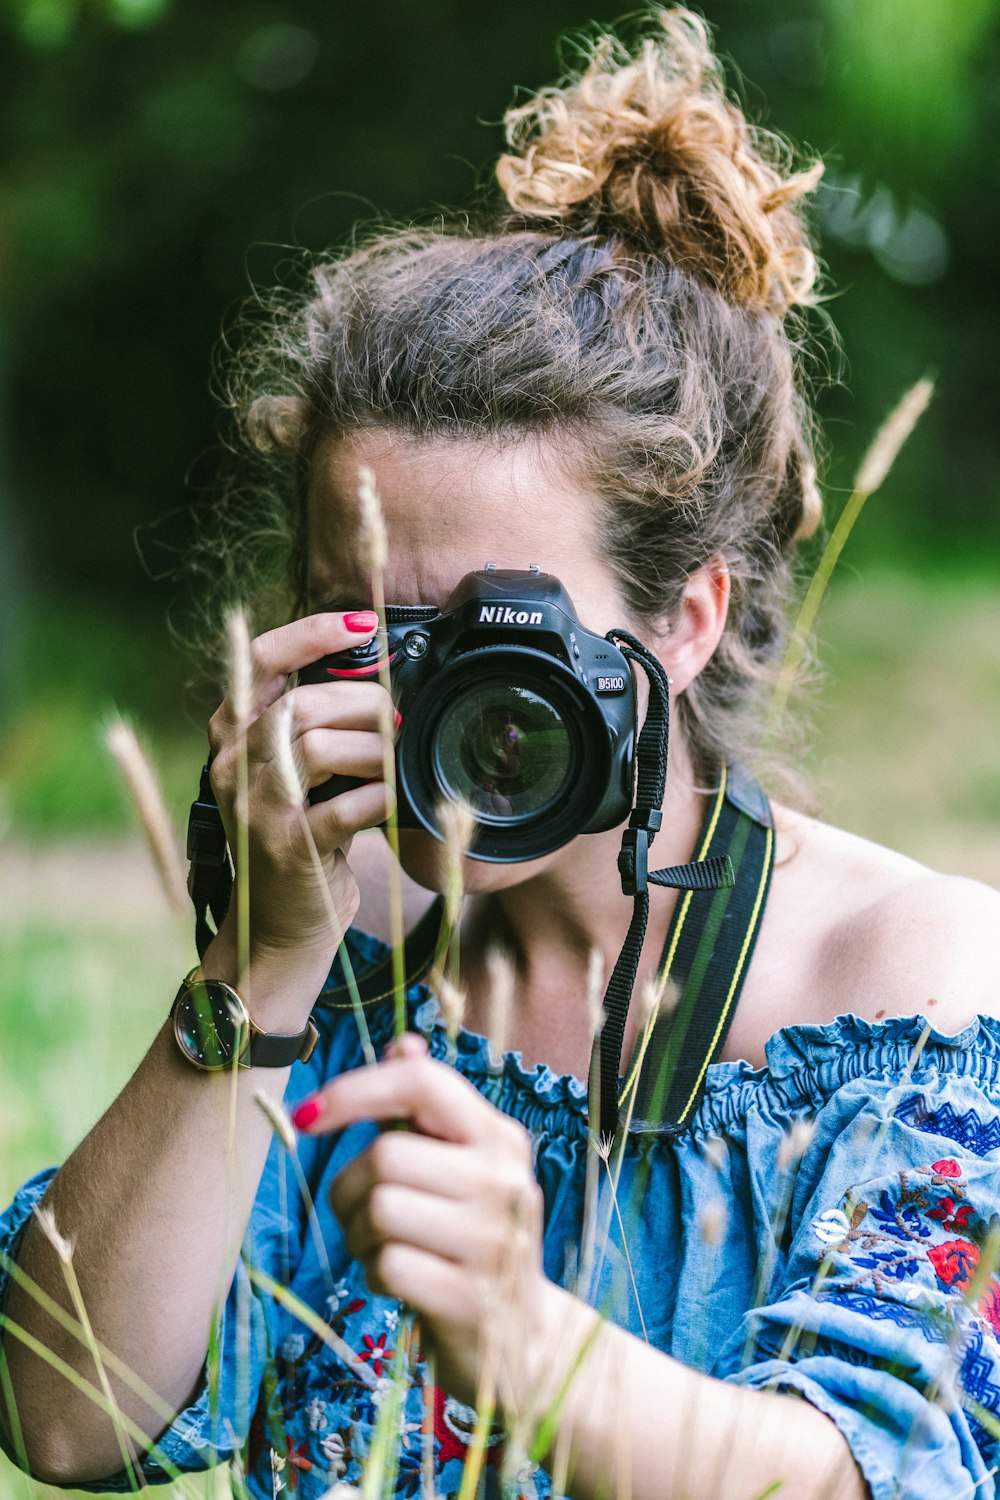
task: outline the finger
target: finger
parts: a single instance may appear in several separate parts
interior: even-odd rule
[[[521,1181],[503,1197],[491,1190],[483,1201],[442,1197],[435,1188],[427,1192],[396,1183],[378,1183],[347,1213],[334,1206],[345,1232],[345,1242],[355,1259],[368,1260],[382,1243],[401,1241],[463,1264],[476,1271],[494,1273],[509,1267],[539,1226],[536,1212],[537,1184]]]
[[[367,780],[382,778],[384,767],[383,744],[380,735],[371,731],[311,729],[296,741],[293,759],[297,781],[304,790],[320,784],[333,774],[351,775]],[[278,757],[254,764],[257,781],[255,793],[270,803],[288,801],[287,776]]]
[[[451,1142],[480,1145],[489,1143],[496,1149],[531,1153],[528,1133],[489,1104],[469,1082],[451,1068],[428,1057],[389,1059],[374,1067],[361,1068],[339,1076],[312,1096],[308,1128],[312,1134],[339,1129],[358,1120],[408,1120],[423,1133]]]
[[[365,732],[380,735],[387,716],[390,724],[394,711],[388,694],[379,685],[362,687],[351,686],[344,689],[294,690],[282,695],[249,725],[246,735],[246,754],[250,765],[267,765],[278,757],[281,745],[290,743],[296,756],[300,754],[301,742],[315,732],[326,730],[332,733]]]
[[[432,1320],[463,1323],[470,1322],[478,1311],[478,1298],[468,1272],[453,1262],[403,1243],[393,1242],[382,1246],[365,1267],[366,1280],[373,1293],[403,1301]]]
[[[298,686],[289,690],[286,695],[291,706],[291,733],[294,738],[313,728],[380,730],[388,709],[392,709],[391,699],[382,684],[370,682],[336,683]]]
[[[370,1147],[351,1160],[334,1179],[329,1194],[331,1206],[342,1221],[347,1221],[377,1184],[391,1183],[457,1200],[470,1200],[481,1186],[482,1164],[466,1147],[409,1132],[389,1131],[380,1135]]]
[[[372,1257],[380,1246],[391,1241],[397,1241],[479,1270],[496,1270],[503,1259],[504,1243],[492,1222],[485,1221],[481,1215],[471,1220],[465,1204],[396,1184],[379,1184],[352,1215],[342,1220],[347,1248],[355,1259],[364,1261]]]
[[[251,645],[253,676],[251,718],[255,719],[284,693],[289,675],[323,656],[361,644],[373,635],[377,626],[377,618],[373,612],[353,612],[353,620],[370,619],[371,629],[348,629],[344,614],[327,612],[311,615],[255,637]],[[213,753],[217,754],[237,721],[231,699],[228,695],[209,723],[209,737]]]
[[[393,1057],[415,1057],[428,1055],[428,1044],[424,1037],[414,1032],[405,1032],[392,1039],[386,1048],[383,1057],[387,1059]]]
[[[395,807],[395,796],[391,788],[380,780],[374,780],[357,787],[348,789],[321,803],[308,806],[305,811],[309,827],[317,846],[322,851],[342,847],[361,830],[378,827],[385,823]]]

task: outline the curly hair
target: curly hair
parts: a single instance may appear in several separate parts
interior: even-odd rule
[[[709,779],[722,761],[753,758],[760,721],[784,648],[795,545],[818,526],[811,410],[803,392],[800,314],[815,299],[816,265],[801,206],[822,165],[794,173],[788,148],[773,134],[754,128],[728,96],[704,21],[682,7],[657,14],[650,33],[631,52],[608,34],[590,44],[586,67],[506,114],[509,151],[496,166],[505,200],[472,225],[467,220],[374,233],[340,257],[325,257],[312,268],[312,292],[292,307],[280,304],[232,399],[250,449],[284,468],[286,491],[294,491],[292,574],[302,607],[305,568],[304,477],[319,438],[380,427],[430,439],[547,436],[571,471],[600,498],[603,546],[627,604],[637,621],[670,620],[688,577],[720,553],[728,564],[733,594],[722,642],[700,675],[677,700],[677,711],[699,776]],[[287,485],[287,465],[298,465],[299,485]]]

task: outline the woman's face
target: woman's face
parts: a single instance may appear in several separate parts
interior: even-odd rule
[[[538,439],[500,447],[480,441],[418,439],[378,430],[320,444],[312,462],[309,490],[309,577],[312,608],[349,609],[371,605],[370,585],[359,536],[358,487],[360,467],[367,465],[374,473],[389,536],[384,595],[389,603],[430,605],[442,610],[463,576],[493,561],[499,568],[527,570],[534,563],[563,582],[585,627],[597,634],[631,623],[610,569],[602,555],[597,501],[561,470],[554,447]],[[439,883],[440,844],[422,832],[401,830],[401,858],[409,875],[432,888]],[[486,889],[519,882],[558,856],[511,866],[472,862],[466,866],[468,888]]]

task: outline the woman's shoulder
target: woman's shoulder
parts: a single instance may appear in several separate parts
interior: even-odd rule
[[[809,972],[811,1020],[825,1021],[847,1010],[873,1021],[904,1014],[925,1014],[941,1032],[960,1031],[976,1013],[1000,1014],[1000,891],[967,877],[939,873],[915,860],[862,837],[781,807],[775,809],[776,865],[770,916],[775,928],[810,932],[803,958]]]

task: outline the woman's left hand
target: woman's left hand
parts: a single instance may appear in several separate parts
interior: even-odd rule
[[[501,1406],[518,1405],[529,1397],[534,1375],[531,1352],[543,1335],[549,1293],[556,1292],[542,1268],[542,1194],[534,1175],[531,1138],[526,1130],[496,1109],[457,1071],[430,1058],[422,1038],[410,1033],[395,1042],[382,1063],[347,1073],[329,1083],[295,1110],[296,1127],[315,1134],[339,1130],[358,1120],[406,1121],[410,1130],[386,1130],[339,1174],[331,1189],[330,1202],[343,1227],[348,1250],[362,1263],[371,1290],[394,1297],[418,1310],[437,1359],[436,1381],[465,1402],[476,1404],[484,1385],[495,1387]]]

